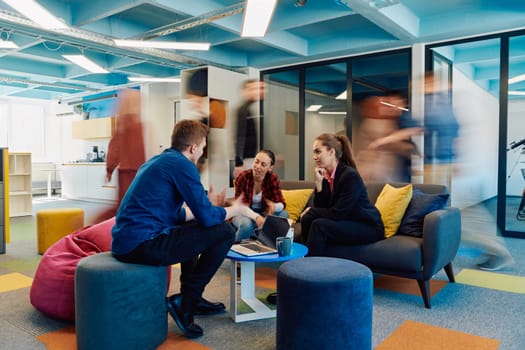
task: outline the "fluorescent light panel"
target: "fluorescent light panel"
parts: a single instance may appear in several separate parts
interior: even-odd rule
[[[0,40],[0,48],[8,48],[6,49],[13,48],[18,48],[19,46],[15,43],[11,41],[4,40]]]
[[[65,58],[75,64],[93,73],[109,73],[107,70],[100,66],[83,55],[61,55]]]
[[[410,111],[407,108],[401,107],[394,104],[389,103],[384,101],[380,101],[380,105],[381,104],[391,107],[401,110],[406,111]]]
[[[313,112],[315,112],[319,110],[320,108],[321,110],[322,105],[310,105],[307,109],[306,107],[306,111]]]
[[[347,92],[346,90],[344,91],[335,98],[338,100],[343,100],[347,99]]]
[[[512,91],[508,91],[508,95],[514,95],[525,96],[525,91],[519,91],[515,90],[517,91],[510,90]]]
[[[265,35],[278,0],[247,0],[244,16],[241,37],[262,37]]]
[[[133,40],[125,40],[115,39],[114,41],[117,46],[125,47],[148,48],[166,49],[183,50],[198,50],[205,51],[210,49],[210,43],[190,42],[183,42],[161,41],[155,41]]]
[[[45,29],[65,29],[69,27],[53,15],[38,3],[32,0],[2,0],[6,3],[11,7],[31,20],[35,22]]]
[[[322,111],[318,112],[319,114],[328,115],[345,115],[348,113],[341,111],[332,111],[334,112],[326,111]]]
[[[525,74],[520,74],[522,75],[519,75],[509,79],[508,83],[511,84],[516,83],[522,81],[524,81],[525,79]]]
[[[173,77],[169,78],[167,77],[163,78],[155,77],[128,77],[128,80],[132,82],[179,82],[182,80],[179,78]]]

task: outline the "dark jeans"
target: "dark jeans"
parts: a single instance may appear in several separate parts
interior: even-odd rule
[[[306,238],[302,237],[308,248],[308,256],[324,256],[326,244],[356,245],[367,244],[375,242],[384,238],[384,232],[381,228],[371,224],[345,220],[343,221],[338,221],[322,218],[313,219],[311,216],[305,215],[302,221],[302,225],[301,234],[306,228]]]
[[[206,228],[195,222],[191,222],[173,229],[167,234],[161,234],[154,239],[143,242],[136,248],[129,253],[115,256],[118,260],[125,262],[150,265],[162,265],[167,266],[181,262],[181,291],[183,295],[183,308],[192,309],[195,302],[201,298],[205,287],[212,278],[224,260],[234,240],[235,230],[230,223],[223,223],[212,227]]]

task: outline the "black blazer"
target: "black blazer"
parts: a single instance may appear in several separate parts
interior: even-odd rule
[[[361,222],[379,226],[383,226],[380,214],[376,207],[370,202],[364,182],[355,168],[339,163],[336,169],[334,180],[334,186],[333,191],[330,191],[329,182],[324,178],[321,192],[315,191],[314,200],[314,205],[310,210],[310,214],[317,218],[325,218],[340,221],[345,220]]]

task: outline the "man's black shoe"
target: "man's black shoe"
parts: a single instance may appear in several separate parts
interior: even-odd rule
[[[178,294],[170,297],[166,299],[167,309],[169,313],[174,320],[177,325],[181,330],[187,338],[195,338],[199,337],[203,335],[203,330],[199,325],[195,324],[193,316],[189,313],[182,311],[181,303],[182,299],[182,295]]]
[[[275,291],[274,293],[270,293],[267,297],[266,300],[269,304],[276,305],[277,303],[277,294]]]
[[[219,302],[211,302],[203,298],[201,298],[197,303],[195,306],[195,315],[212,315],[221,313],[225,312],[225,306],[223,303]]]

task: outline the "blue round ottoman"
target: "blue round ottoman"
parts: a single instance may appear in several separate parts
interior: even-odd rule
[[[371,349],[372,337],[372,319],[373,279],[371,270],[364,265],[345,259],[322,257],[308,257],[300,259],[292,260],[281,265],[277,277],[277,299],[276,350],[339,349],[357,349],[362,350]]]
[[[77,349],[145,349],[155,349],[167,338],[167,311],[166,307],[167,277],[167,267],[163,267],[123,263],[114,258],[110,252],[104,252],[81,259],[77,266],[75,273],[75,302]]]

